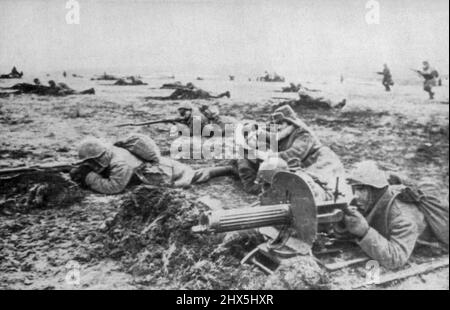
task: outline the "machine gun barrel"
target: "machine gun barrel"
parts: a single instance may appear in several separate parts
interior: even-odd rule
[[[293,217],[291,204],[278,204],[276,205],[271,205],[233,209],[210,211],[201,215],[199,219],[199,225],[192,228],[193,232],[210,232],[219,233],[258,228],[281,225],[288,225],[292,224]],[[348,203],[325,203],[317,206],[317,218],[318,224],[326,224],[337,223],[343,220],[344,216],[348,207]]]
[[[278,205],[274,205],[253,207],[249,207],[237,209],[220,210],[203,214],[200,218],[199,223],[200,225],[194,230],[197,232],[211,231],[217,233],[264,227],[280,225],[286,225],[290,223],[292,218],[289,204],[282,204]]]

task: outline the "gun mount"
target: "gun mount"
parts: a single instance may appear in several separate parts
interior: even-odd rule
[[[273,176],[271,188],[260,197],[259,206],[206,212],[200,216],[199,225],[192,228],[192,231],[197,233],[206,232],[219,233],[250,229],[260,228],[263,234],[269,237],[270,241],[259,246],[242,260],[242,264],[249,261],[255,264],[268,273],[278,266],[280,257],[285,258],[293,257],[297,255],[306,255],[311,253],[313,244],[316,239],[320,226],[340,223],[343,219],[348,206],[347,202],[317,202],[314,197],[313,191],[306,181],[303,173],[295,173],[280,171]]]

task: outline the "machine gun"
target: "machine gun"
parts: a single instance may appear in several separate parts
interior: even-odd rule
[[[138,126],[144,126],[156,124],[169,123],[180,123],[184,121],[184,119],[182,118],[176,118],[172,119],[163,119],[152,121],[137,123],[126,123],[117,125],[114,127],[120,127],[133,126],[137,127]]]
[[[66,173],[70,172],[70,170],[84,163],[82,162],[77,162],[75,163],[60,163],[48,165],[39,165],[19,167],[0,169],[0,176],[5,176],[19,174],[23,173],[36,172],[40,171],[43,172],[51,172],[60,173],[58,172]]]
[[[242,263],[251,262],[270,274],[280,265],[281,259],[310,254],[319,232],[326,228],[327,232],[330,225],[337,225],[341,223],[348,209],[348,203],[336,201],[340,194],[334,193],[335,200],[328,203],[315,201],[312,189],[305,180],[307,175],[302,172],[290,172],[280,171],[273,176],[271,188],[262,195],[257,206],[226,210],[210,211],[202,214],[199,219],[199,225],[192,228],[194,233],[217,233],[237,231],[248,229],[263,228],[261,232],[271,240],[260,245],[243,258]],[[351,263],[356,263],[364,260],[356,260]]]

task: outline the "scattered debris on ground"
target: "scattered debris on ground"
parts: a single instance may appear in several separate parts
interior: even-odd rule
[[[191,227],[196,224],[201,207],[186,198],[182,191],[140,186],[128,194],[121,202],[120,209],[114,219],[109,223],[107,232],[103,241],[105,246],[98,255],[103,255],[120,261],[126,271],[134,275],[138,284],[156,288],[211,289],[232,289],[245,288],[252,282],[254,277],[262,276],[260,272],[249,266],[240,266],[240,259],[226,252],[218,253],[216,251],[221,242],[222,236],[200,235],[191,233]]]
[[[11,214],[14,212],[27,212],[31,209],[40,208],[40,209],[47,208],[51,209],[58,208],[64,208],[73,204],[78,203],[84,198],[85,192],[82,190],[65,175],[57,173],[39,172],[30,172],[7,176],[0,177],[0,214]]]

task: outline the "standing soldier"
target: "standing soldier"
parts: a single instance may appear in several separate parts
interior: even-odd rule
[[[432,68],[427,60],[423,62],[423,67],[422,71],[418,70],[414,70],[419,74],[425,79],[424,82],[424,86],[423,90],[429,93],[429,97],[430,99],[434,99],[434,93],[431,89],[436,86],[436,80],[439,76],[439,74],[436,69]]]
[[[384,64],[384,67],[382,72],[377,72],[377,74],[382,75],[383,75],[382,85],[384,86],[386,91],[388,92],[391,91],[391,86],[395,85],[394,84],[390,70],[387,65],[388,64]]]

